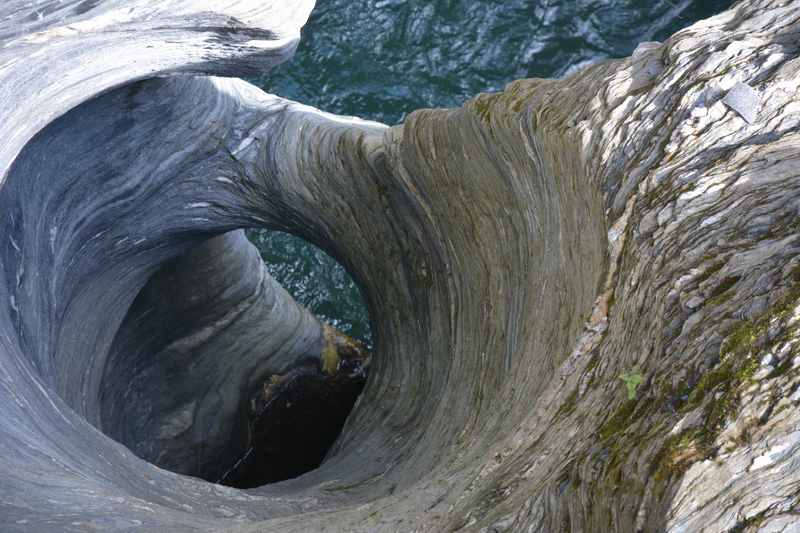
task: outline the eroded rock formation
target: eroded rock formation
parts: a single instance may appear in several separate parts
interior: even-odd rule
[[[12,2],[0,6],[0,369],[0,527],[10,531],[153,529],[184,531],[232,528],[244,531],[635,531],[794,530],[798,511],[800,260],[798,114],[800,2],[748,0],[661,43],[642,44],[632,57],[592,66],[562,80],[518,80],[500,94],[480,95],[460,109],[418,111],[396,128],[334,116],[272,96],[232,76],[272,65],[290,55],[312,2],[244,1],[226,3],[117,1]],[[325,248],[348,268],[365,290],[377,338],[368,384],[338,441],[320,468],[293,480],[242,491],[163,470],[143,460],[188,442],[211,447],[184,460],[213,462],[220,436],[237,432],[236,408],[249,400],[253,385],[309,353],[324,353],[323,327],[269,279],[253,250],[235,229],[265,226],[290,231]],[[179,308],[159,307],[159,294],[175,288],[181,295]]]

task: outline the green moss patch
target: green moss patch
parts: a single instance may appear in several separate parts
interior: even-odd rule
[[[694,462],[713,456],[717,437],[728,420],[735,418],[740,408],[742,391],[753,382],[752,378],[760,366],[760,355],[765,344],[770,323],[786,321],[800,298],[800,286],[795,286],[766,313],[757,319],[741,323],[729,333],[721,345],[719,365],[704,375],[691,390],[687,401],[679,410],[684,414],[702,407],[704,424],[687,430],[666,440],[654,462],[656,469],[655,474],[658,479],[668,478],[670,474],[681,473]],[[723,282],[720,294],[730,289],[737,282],[731,279],[728,283]]]
[[[629,427],[635,419],[634,415],[638,401],[633,399],[625,401],[601,428],[599,434],[603,441],[608,441]]]
[[[468,108],[475,112],[480,119],[486,124],[490,124],[492,115],[492,108],[496,102],[502,95],[502,93],[488,93],[486,94],[480,94],[470,102]]]
[[[734,295],[734,291],[731,290],[739,280],[741,276],[733,276],[723,279],[721,283],[714,288],[707,302],[708,305],[715,306],[720,305],[730,299]]]

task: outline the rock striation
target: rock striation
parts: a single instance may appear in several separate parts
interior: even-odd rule
[[[417,111],[395,128],[322,112],[266,93],[234,77],[271,66],[290,56],[313,2],[80,0],[59,2],[9,0],[0,7],[0,443],[0,530],[9,531],[165,530],[304,531],[795,531],[800,507],[800,333],[800,97],[800,2],[747,0],[660,43],[644,43],[631,57],[591,66],[561,80],[517,80],[500,93],[479,95],[459,109]],[[241,228],[281,228],[317,244],[342,262],[364,289],[377,339],[365,392],[320,468],[288,481],[240,491],[184,474],[210,469],[224,474],[232,436],[242,431],[241,408],[264,377],[288,371],[308,354],[326,357],[326,330],[269,277]]]

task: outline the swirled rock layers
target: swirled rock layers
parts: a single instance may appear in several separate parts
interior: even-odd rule
[[[791,530],[798,510],[800,262],[798,112],[800,3],[750,0],[659,43],[642,44],[632,57],[594,65],[562,80],[520,80],[501,93],[480,95],[458,109],[417,111],[395,128],[329,114],[267,94],[233,76],[270,66],[290,56],[312,3],[279,1],[181,2],[108,1],[12,2],[0,6],[0,401],[0,529],[14,531],[160,530],[321,531],[668,531]],[[224,476],[234,436],[242,434],[241,408],[264,378],[288,371],[310,354],[325,358],[324,327],[270,278],[241,228],[281,228],[319,245],[345,265],[364,290],[377,338],[366,389],[321,467],[291,480],[242,491],[187,475],[202,470]]]

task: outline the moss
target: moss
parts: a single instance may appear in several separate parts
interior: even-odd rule
[[[777,219],[764,233],[760,238],[764,240],[772,240],[791,235],[796,235],[800,230],[800,219],[793,214],[785,214],[785,215]]]
[[[735,329],[724,341],[721,351],[723,357],[727,355],[748,349],[757,341],[758,329],[753,323],[744,323]]]
[[[772,419],[777,418],[779,414],[788,409],[794,409],[794,405],[791,405],[793,404],[787,402],[777,406],[772,412],[770,416]]]
[[[685,406],[692,392],[696,386],[695,382],[688,379],[682,379],[676,387],[666,394],[675,410],[680,410]]]
[[[556,415],[557,417],[562,416],[568,416],[574,412],[577,405],[578,390],[577,388],[571,392],[559,409]]]
[[[711,299],[707,301],[707,305],[714,307],[717,307],[723,304],[732,298],[734,294],[733,292],[726,292],[726,293]]]
[[[775,320],[785,320],[800,297],[800,287],[795,286],[766,313],[755,320],[743,322],[730,332],[720,347],[720,364],[702,377],[692,389],[686,402],[680,409],[684,414],[703,405],[704,425],[692,428],[666,440],[653,463],[656,467],[655,475],[657,479],[663,481],[675,473],[681,473],[695,461],[712,456],[715,452],[715,441],[726,421],[735,417],[739,410],[741,391],[752,382],[752,378],[760,366],[760,344],[765,337],[770,324]],[[720,284],[720,294],[728,290],[738,281],[731,278]],[[782,364],[776,371],[787,371]]]
[[[607,441],[616,435],[628,428],[634,420],[634,413],[638,402],[634,399],[630,399],[623,403],[617,410],[601,428],[599,434],[602,440]]]
[[[753,324],[745,323],[738,327],[722,344],[722,362],[718,367],[704,375],[691,392],[682,411],[686,412],[696,408],[705,402],[703,427],[692,431],[691,436],[694,440],[693,447],[706,454],[712,447],[717,435],[727,420],[736,416],[740,405],[740,391],[748,383],[759,367],[759,359],[753,354],[752,345],[758,340],[757,330]],[[712,400],[706,399],[713,395]]]
[[[706,305],[716,306],[720,305],[731,298],[735,292],[731,291],[731,290],[740,279],[740,276],[732,276],[724,279],[714,289],[710,295]]]
[[[755,319],[740,323],[728,332],[720,347],[719,363],[715,367],[697,379],[684,379],[676,387],[670,384],[671,379],[660,388],[660,399],[646,400],[627,400],[600,428],[599,435],[602,440],[607,483],[614,487],[629,486],[635,481],[625,473],[631,457],[637,457],[636,451],[654,450],[654,454],[649,456],[650,474],[656,482],[654,495],[656,499],[664,497],[671,486],[691,465],[700,460],[713,458],[717,451],[716,441],[727,421],[735,417],[740,408],[742,391],[752,382],[753,375],[760,367],[760,356],[770,325],[777,320],[786,322],[800,297],[800,265],[792,274],[792,280],[796,282],[767,312]],[[675,424],[676,418],[659,416],[659,410],[671,408],[680,417],[701,408],[702,422],[676,435],[665,435]],[[731,277],[721,281],[713,292],[718,297],[730,292],[739,279]],[[721,269],[724,263],[716,263],[702,274],[706,279]],[[655,449],[651,448],[653,441],[663,443]],[[655,393],[658,387],[650,387],[650,392]],[[780,371],[790,371],[781,365]]]
[[[336,333],[333,328],[325,324],[323,326],[325,347],[324,345],[321,354],[322,369],[324,373],[331,375],[335,373],[338,368],[339,362],[340,360],[336,342]]]
[[[488,123],[490,120],[491,115],[490,110],[490,105],[489,101],[483,100],[476,100],[474,103],[474,109],[480,119]]]
[[[586,385],[587,388],[591,388],[594,384],[596,380],[596,374],[595,370],[599,364],[601,358],[594,356],[589,362],[586,367],[584,371],[584,377],[588,375],[590,376]]]
[[[711,277],[714,274],[723,268],[724,265],[726,264],[724,260],[719,262],[715,263],[708,268],[701,274],[695,279],[696,283],[699,284]]]
[[[800,283],[800,262],[798,262],[798,263],[789,274],[790,279],[796,283]]]
[[[692,428],[681,433],[670,437],[666,440],[652,464],[655,465],[655,470],[652,474],[656,482],[661,483],[668,481],[671,477],[683,474],[691,464],[706,457],[710,452],[707,446],[703,428]]]
[[[487,124],[490,124],[492,115],[492,106],[496,103],[497,99],[501,97],[501,93],[492,93],[488,94],[480,94],[469,103],[468,108],[475,112],[480,119]]]
[[[690,409],[694,408],[703,401],[708,392],[720,385],[730,381],[732,376],[731,364],[725,364],[704,375],[695,387],[690,392],[685,408]]]
[[[732,418],[737,414],[740,402],[740,388],[749,381],[759,367],[759,363],[758,359],[754,357],[749,357],[741,367],[732,372],[730,380],[722,385],[720,393],[705,409],[706,419],[706,427],[709,431],[707,436],[711,441],[716,435],[716,430],[720,429],[728,419]]]

